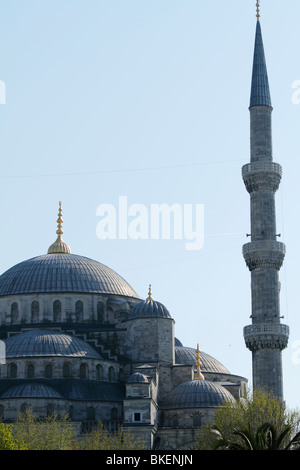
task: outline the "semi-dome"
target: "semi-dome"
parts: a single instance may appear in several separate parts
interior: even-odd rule
[[[212,372],[217,373],[230,374],[229,370],[222,364],[216,359],[202,351],[201,352],[201,368],[203,372]],[[190,347],[180,346],[175,346],[175,363],[178,364],[190,365],[194,366],[196,361],[196,349]]]
[[[149,289],[148,298],[145,300],[137,303],[129,313],[128,318],[130,320],[140,318],[172,318],[167,308],[161,303],[157,301],[153,300],[152,295],[151,288],[150,284]]]
[[[87,343],[79,338],[64,333],[51,330],[33,330],[22,333],[19,333],[12,336],[5,340],[5,351],[7,359],[22,357],[55,356],[72,357],[94,359],[101,359],[101,357],[95,349]]]
[[[38,256],[22,262],[9,269],[0,276],[0,296],[42,293],[91,293],[120,295],[133,298],[138,298],[138,296],[131,286],[118,274],[114,270],[99,262],[83,256],[72,254],[60,253],[58,254],[50,254]]]
[[[61,394],[51,386],[35,382],[28,382],[26,383],[22,383],[11,387],[7,390],[1,395],[1,399],[26,398],[51,398],[51,399],[55,398],[60,399],[64,397]]]
[[[234,399],[230,392],[220,385],[206,380],[191,380],[176,387],[167,397],[164,402],[163,407],[166,409],[196,408],[216,407],[221,405],[225,402],[234,402]]]

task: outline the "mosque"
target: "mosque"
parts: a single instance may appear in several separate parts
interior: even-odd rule
[[[62,238],[63,230],[62,208],[59,204],[57,238],[45,254],[23,261],[9,269],[0,276],[0,338],[4,347],[0,367],[0,416],[3,422],[11,422],[29,406],[40,419],[52,413],[66,413],[78,427],[78,433],[89,432],[100,419],[109,430],[116,430],[120,425],[134,437],[143,439],[148,449],[192,449],[200,427],[212,417],[216,409],[224,403],[239,400],[244,396],[248,382],[246,378],[233,374],[215,358],[197,348],[183,345],[175,335],[175,322],[167,308],[153,297],[150,285],[148,295],[141,298],[127,282],[112,269],[83,255],[72,254],[70,247]],[[279,316],[262,314],[256,293],[252,324],[244,330],[246,345],[252,352],[255,378],[265,380],[264,366],[274,357],[276,381],[281,373],[280,355],[287,342],[287,326],[280,324]],[[272,285],[271,294],[277,289],[278,271],[283,260],[283,247],[275,242],[267,250],[263,232],[254,234],[255,224],[261,228],[263,218],[271,220],[270,214],[254,212],[252,242],[244,247],[244,257],[251,272],[253,290],[256,277],[260,286]],[[264,136],[264,121],[269,122],[271,103],[258,101],[263,97],[268,100],[268,88],[259,17],[258,13],[255,47],[250,110],[253,114],[252,145],[255,151],[255,131],[261,146],[269,137],[269,131]],[[252,198],[252,203],[259,205],[259,198],[274,196],[274,179],[279,184],[279,166],[262,166],[257,152],[256,167],[249,165],[243,171],[244,180]],[[273,301],[268,298],[269,311]],[[267,157],[264,149],[261,159]],[[258,188],[253,184],[259,180]]]

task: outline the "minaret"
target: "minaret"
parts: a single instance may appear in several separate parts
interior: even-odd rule
[[[285,245],[277,240],[275,205],[275,194],[281,181],[282,169],[279,164],[273,162],[272,135],[272,108],[260,21],[260,4],[257,0],[257,19],[250,102],[250,127],[251,137],[250,141],[251,153],[250,163],[243,166],[242,175],[246,188],[250,195],[251,215],[251,242],[243,245],[243,255],[251,274],[252,314],[252,325],[244,327],[244,337],[246,345],[252,353],[253,389],[258,388],[272,391],[279,399],[283,399],[282,361],[281,352],[287,347],[289,331],[287,326],[280,323],[279,290],[280,292],[279,273],[285,254]]]

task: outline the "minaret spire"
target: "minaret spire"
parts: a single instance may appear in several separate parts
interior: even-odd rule
[[[279,186],[282,175],[282,167],[273,161],[272,130],[272,110],[268,78],[260,21],[260,3],[257,1],[257,19],[253,66],[250,105],[251,158],[249,163],[243,166],[242,175],[246,188],[250,195],[251,217],[251,242],[243,245],[243,255],[251,274],[252,314],[252,324],[244,328],[244,337],[246,345],[252,353],[253,387],[271,390],[279,399],[283,398],[282,366],[281,351],[287,347],[289,332],[288,326],[280,324],[279,279],[279,272],[285,256],[285,245],[277,240],[275,200],[275,194]]]

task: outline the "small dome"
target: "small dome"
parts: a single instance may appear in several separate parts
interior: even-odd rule
[[[205,352],[201,351],[201,368],[202,372],[210,372],[219,373],[230,374],[227,368],[223,365],[216,359],[205,353]],[[175,363],[178,364],[191,365],[195,366],[196,358],[196,349],[188,347],[181,346],[177,346],[175,342]]]
[[[128,380],[128,383],[149,383],[147,377],[143,374],[139,373],[135,373],[131,375]]]
[[[134,307],[129,313],[128,319],[147,318],[172,318],[168,310],[164,305],[159,302],[152,300],[147,300],[137,303]]]
[[[204,380],[191,380],[176,387],[167,397],[163,405],[164,409],[198,408],[216,407],[225,402],[234,402],[233,396],[225,388],[218,384]]]
[[[58,392],[50,386],[38,383],[34,383],[28,382],[30,383],[25,383],[16,385],[10,388],[2,394],[1,399],[24,398],[52,398],[50,399],[56,398],[60,399],[64,397]]]
[[[97,351],[84,341],[76,337],[59,332],[50,330],[34,330],[14,335],[5,340],[6,358],[28,357],[45,356],[83,357],[88,358],[101,359],[101,358]]]

